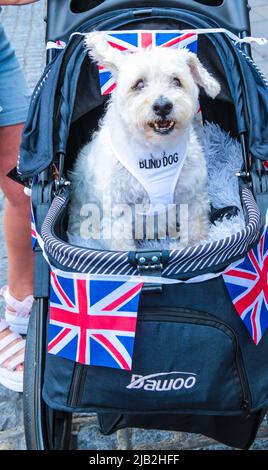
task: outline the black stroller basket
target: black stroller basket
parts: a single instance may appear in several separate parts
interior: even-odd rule
[[[34,93],[22,141],[18,170],[22,179],[31,184],[33,210],[38,238],[35,248],[35,306],[30,320],[26,347],[24,397],[26,441],[28,449],[61,449],[70,447],[72,413],[97,412],[101,431],[107,435],[121,428],[134,427],[201,433],[234,447],[249,448],[268,407],[267,331],[257,348],[236,312],[220,273],[233,262],[242,258],[258,244],[268,204],[267,175],[263,165],[268,156],[268,131],[265,126],[268,113],[268,84],[251,59],[248,45],[235,45],[226,34],[201,35],[199,39],[199,56],[204,65],[213,72],[221,83],[221,92],[215,103],[201,92],[200,101],[204,121],[215,122],[240,140],[244,163],[239,174],[239,185],[246,226],[244,230],[223,240],[190,249],[168,251],[100,252],[70,245],[66,235],[70,193],[67,175],[73,167],[75,156],[97,127],[99,118],[103,115],[106,99],[100,93],[96,67],[85,54],[82,34],[74,34],[97,30],[174,30],[224,27],[242,38],[250,34],[249,9],[246,0],[150,0],[146,1],[130,0],[76,1],[48,0],[47,41],[66,41],[66,49],[49,51],[47,67]],[[100,261],[104,258],[115,274],[136,275],[146,266],[148,275],[156,272],[163,277],[186,281],[212,273],[216,274],[203,282],[157,285],[153,282],[142,291],[139,308],[132,371],[84,365],[47,353],[50,294],[50,270],[57,269],[72,275],[93,273],[97,262],[100,274],[105,272]]]

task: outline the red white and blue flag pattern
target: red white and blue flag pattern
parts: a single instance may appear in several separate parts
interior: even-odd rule
[[[223,276],[226,286],[236,310],[243,321],[253,340],[256,345],[259,343],[265,332],[268,327],[268,227],[266,227],[257,246],[249,251],[245,258],[231,265],[225,272]]]
[[[35,221],[34,215],[32,207],[32,203],[31,206],[30,218],[31,222],[31,233],[32,249],[34,250],[36,243],[37,239],[37,235]]]
[[[133,281],[99,280],[89,275],[65,273],[60,271],[52,271],[51,276],[50,309],[50,316],[48,340],[48,352],[83,364],[131,370],[139,300],[143,283],[138,280]]]
[[[186,48],[192,52],[197,53],[198,36],[194,33],[181,33],[177,31],[162,31],[145,30],[141,31],[113,31],[105,33],[108,43],[113,47],[124,53],[127,52],[133,53],[142,48],[153,47],[166,47],[179,49]],[[116,83],[110,71],[99,64],[99,75],[101,94],[104,95],[110,94],[116,86]]]

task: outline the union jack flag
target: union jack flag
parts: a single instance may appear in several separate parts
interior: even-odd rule
[[[266,227],[257,246],[249,251],[245,258],[231,265],[230,267],[223,275],[226,286],[234,305],[250,334],[255,344],[258,344],[268,327],[268,228]]]
[[[192,52],[197,53],[197,34],[189,33],[184,34],[177,31],[161,31],[145,30],[139,31],[117,31],[105,32],[108,44],[122,52],[136,52],[139,48],[154,47],[167,47],[180,49],[181,48],[187,48]],[[110,93],[114,90],[116,83],[110,71],[99,64],[99,77],[101,92],[102,95],[106,95]]]
[[[36,243],[37,239],[37,235],[35,222],[33,210],[31,204],[30,220],[31,218],[31,233],[32,249],[34,250]]]
[[[143,283],[136,281],[98,280],[94,276],[51,271],[50,313],[48,352],[83,364],[131,370],[135,336],[139,298]]]

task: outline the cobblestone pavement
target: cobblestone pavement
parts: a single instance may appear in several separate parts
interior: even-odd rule
[[[88,417],[77,415],[74,420],[74,440],[79,449],[125,449],[129,447],[137,449],[161,449],[165,450],[188,449],[227,449],[227,447],[205,437],[186,433],[134,430],[131,435],[128,430],[119,431],[116,435],[107,438],[99,433],[95,417],[93,416]],[[18,58],[24,69],[29,86],[33,88],[43,69],[45,61],[44,41],[45,29],[43,18],[45,14],[45,0],[42,0],[36,4],[19,7],[4,7],[1,15],[1,19],[16,51]],[[7,449],[25,449],[25,444],[23,426],[22,395],[11,392],[0,386],[0,450]],[[252,11],[251,12],[252,34],[256,36],[268,36],[268,0],[251,0]],[[253,46],[254,59],[268,78],[268,45],[263,47]],[[251,449],[268,449],[268,430],[266,420],[261,427],[257,438]],[[1,262],[0,279],[0,286],[6,283],[5,277],[7,260],[3,243],[2,225],[0,223],[0,233],[1,247],[0,258]],[[3,211],[3,197],[0,192],[0,221]],[[3,316],[4,305],[0,303],[0,311]]]

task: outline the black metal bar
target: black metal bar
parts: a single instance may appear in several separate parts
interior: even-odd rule
[[[42,391],[44,375],[45,356],[46,346],[45,340],[46,338],[46,320],[48,308],[47,299],[38,299],[36,302],[36,356],[35,381],[35,395],[36,399],[33,405],[35,408],[35,416],[36,420],[35,424],[36,428],[37,444],[37,449],[40,450],[48,449],[48,441],[49,443],[48,435],[45,404],[42,399]]]
[[[252,57],[251,46],[249,43],[242,43],[240,46],[243,51],[244,52],[250,57]],[[245,38],[246,36],[250,36],[251,34],[251,29],[248,31],[244,31],[239,34],[239,35],[241,38]]]
[[[243,134],[240,134],[240,140],[242,153],[244,164],[244,173],[246,173],[242,176],[249,177],[250,175],[250,166],[251,168],[250,162],[248,150],[247,146],[246,137],[245,133],[241,133]]]

